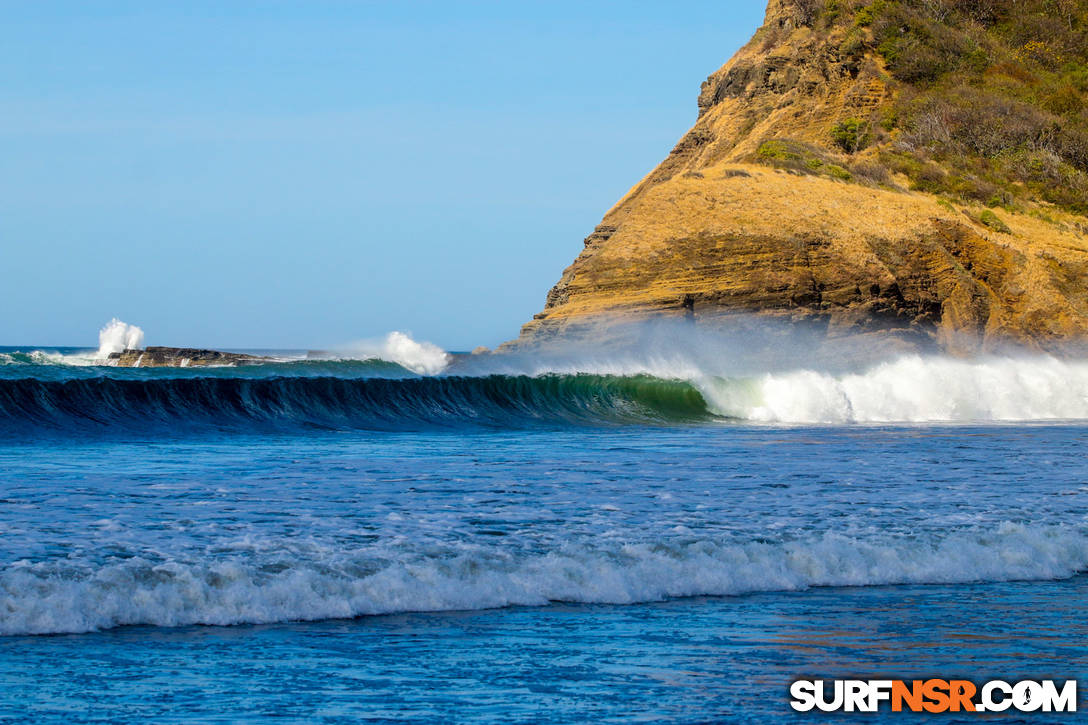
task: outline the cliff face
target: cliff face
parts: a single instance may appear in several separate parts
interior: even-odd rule
[[[870,4],[808,0],[770,0],[765,23],[745,48],[704,82],[698,98],[699,119],[665,159],[610,210],[548,296],[544,311],[525,326],[516,344],[529,345],[577,333],[595,320],[676,317],[711,326],[742,313],[812,323],[832,337],[875,333],[958,351],[974,351],[1013,341],[1047,349],[1088,334],[1088,223],[1077,205],[1088,198],[1084,172],[1076,165],[1077,117],[1046,138],[985,151],[966,142],[985,120],[969,108],[1013,93],[991,77],[995,66],[1009,61],[1019,42],[1003,39],[997,19],[988,24],[939,0]],[[917,81],[903,75],[904,53],[886,42],[944,14],[939,26],[952,28],[980,48],[970,60],[981,85],[967,86],[957,50],[946,68]],[[1017,169],[1033,168],[1038,156],[1063,175],[1036,186]],[[1074,3],[1081,15],[1069,20],[1070,33],[1084,20],[1083,3]],[[948,128],[931,131],[936,106]],[[1024,59],[1024,72],[1044,73]],[[1015,105],[1005,125],[1020,117]]]

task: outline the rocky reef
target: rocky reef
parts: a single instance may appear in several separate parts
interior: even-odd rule
[[[127,349],[121,352],[111,353],[108,358],[109,364],[118,367],[188,367],[233,366],[265,362],[269,358],[245,354],[202,349],[152,346],[142,349]]]
[[[1088,175],[1088,157],[1079,157],[1079,118],[1036,101],[1041,83],[1059,84],[1038,41],[1009,36],[1016,12],[1051,13],[1075,52],[1088,21],[1082,2],[1068,18],[1044,3],[991,3],[993,15],[976,17],[980,4],[938,0],[870,3],[827,0],[770,0],[764,24],[750,42],[701,86],[696,123],[666,158],[611,209],[584,242],[584,249],[548,294],[544,308],[506,348],[535,346],[557,338],[599,335],[598,321],[676,318],[700,326],[720,325],[743,315],[806,324],[830,338],[862,336],[971,354],[1011,343],[1052,350],[1088,336]],[[934,36],[944,45],[943,65],[918,76],[917,65],[936,56]],[[1028,113],[1044,132],[1011,135],[1001,124],[1024,124]],[[1029,176],[1044,161],[1053,172],[1050,184],[1035,184]],[[1005,141],[987,147],[977,124],[990,124]],[[1071,84],[1067,101],[1088,113],[1084,92]],[[1031,16],[1041,35],[1059,37]],[[1015,84],[1035,84],[1035,97]],[[1004,115],[995,120],[971,108]]]

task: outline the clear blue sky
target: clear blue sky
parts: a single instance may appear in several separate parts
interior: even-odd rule
[[[661,159],[694,121],[699,83],[745,42],[762,19],[763,2],[375,2],[355,1],[3,2],[0,48],[0,267],[6,314],[0,316],[0,344],[95,345],[98,328],[114,315],[145,328],[148,344],[254,347],[317,347],[404,330],[453,350],[514,338],[606,210]]]

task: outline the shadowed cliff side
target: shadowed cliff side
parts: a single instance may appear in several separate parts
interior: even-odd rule
[[[599,333],[596,322],[671,317],[709,326],[752,315],[813,325],[831,338],[862,335],[961,352],[985,350],[1011,342],[1051,350],[1088,334],[1088,164],[1088,73],[1077,53],[1085,53],[1086,2],[963,3],[952,0],[860,3],[811,0],[770,0],[764,25],[741,51],[702,85],[697,122],[663,161],[608,212],[547,298],[545,309],[524,327],[515,347]],[[1046,42],[1023,35],[1028,11],[1061,26],[1032,21]],[[1053,106],[1041,100],[1052,86],[1064,94],[1064,105]]]

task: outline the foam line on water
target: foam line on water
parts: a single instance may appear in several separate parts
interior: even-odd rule
[[[401,541],[395,546],[356,551],[281,543],[244,554],[214,558],[182,558],[153,561],[135,557],[93,565],[73,558],[45,563],[19,562],[0,570],[0,635],[84,632],[138,624],[173,626],[199,624],[222,625],[328,619],[413,611],[467,610],[518,605],[543,605],[553,601],[624,604],[662,600],[669,597],[739,595],[752,592],[800,590],[810,587],[1059,579],[1088,569],[1088,536],[1084,530],[1065,526],[1035,526],[1007,523],[993,529],[960,530],[935,538],[895,536],[859,540],[831,532],[813,539],[772,543],[740,543],[698,539],[604,547],[589,541],[574,541],[552,551],[526,553],[495,546],[460,544],[417,546]]]

